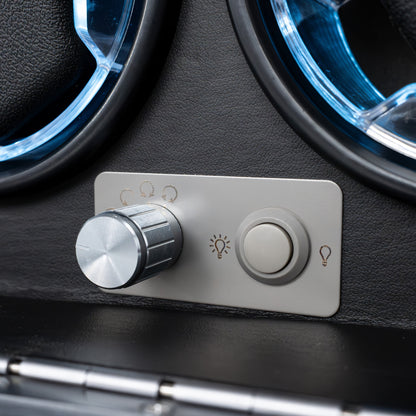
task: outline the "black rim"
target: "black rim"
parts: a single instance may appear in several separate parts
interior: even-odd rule
[[[239,41],[249,63],[258,80],[274,105],[299,135],[324,157],[335,162],[344,169],[369,185],[398,197],[415,202],[416,198],[416,174],[414,170],[405,168],[396,163],[394,159],[373,153],[350,138],[351,134],[357,135],[362,134],[347,127],[329,121],[325,114],[331,113],[332,109],[320,103],[319,107],[309,99],[312,93],[304,90],[289,71],[286,64],[291,58],[290,53],[285,47],[283,39],[279,47],[279,56],[271,41],[257,3],[245,0],[228,0],[228,6]],[[259,0],[262,5],[270,2]],[[336,120],[336,116],[331,115],[331,119]]]

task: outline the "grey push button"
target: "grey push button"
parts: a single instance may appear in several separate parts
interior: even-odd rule
[[[250,213],[242,222],[238,228],[236,242],[236,253],[240,264],[247,274],[259,281],[271,285],[285,285],[296,279],[304,269],[310,255],[310,245],[308,233],[300,220],[291,211],[281,208],[267,208]]]
[[[280,227],[274,224],[267,223],[256,226],[248,232],[244,240],[244,254],[250,266],[261,273],[272,274],[276,273],[283,269],[289,262],[292,256],[292,242],[288,234]]]

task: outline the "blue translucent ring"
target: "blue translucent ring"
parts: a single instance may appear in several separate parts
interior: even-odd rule
[[[387,97],[380,92],[361,68],[349,47],[339,13],[349,0],[228,0],[228,4],[238,38],[254,72],[271,99],[281,113],[300,135],[322,154],[369,184],[400,197],[416,201],[416,83],[411,83]],[[380,54],[384,50],[380,44]]]
[[[351,51],[345,37],[338,10],[350,0],[270,0],[277,23],[289,49],[301,70],[322,98],[345,120],[369,136],[375,141],[409,158],[416,159],[416,83],[406,86],[387,98],[382,95],[363,72]]]
[[[11,142],[7,140],[0,144],[0,192],[11,192],[30,185],[36,185],[48,177],[51,184],[58,171],[63,171],[77,162],[81,163],[96,153],[103,143],[112,139],[110,136],[120,130],[120,120],[126,120],[126,113],[132,113],[129,109],[129,100],[135,98],[135,108],[142,103],[153,85],[169,46],[174,30],[181,0],[73,0],[73,15],[76,34],[91,54],[95,61],[95,69],[91,77],[81,91],[62,113],[39,130],[26,137],[18,137]]]
[[[119,53],[124,44],[126,32],[133,10],[135,0],[128,0],[117,2],[110,0],[95,1],[91,0],[73,0],[74,22],[76,32],[81,40],[92,54],[96,62],[96,68],[92,76],[86,85],[70,105],[56,118],[38,131],[27,137],[23,137],[10,144],[0,146],[0,162],[9,161],[27,154],[49,142],[55,141],[65,129],[74,122],[98,94],[111,73],[116,75],[120,73],[124,64],[123,59],[119,59]],[[104,33],[98,22],[102,21],[107,9],[114,15],[109,19],[118,21],[111,30]]]

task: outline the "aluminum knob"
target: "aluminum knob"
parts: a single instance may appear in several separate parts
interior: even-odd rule
[[[86,277],[97,286],[107,289],[114,289],[129,286],[147,279],[161,272],[175,263],[179,256],[182,248],[182,233],[180,224],[174,215],[167,209],[158,205],[148,204],[132,206],[105,212],[89,219],[83,226],[79,233],[76,244],[76,254],[79,266]]]

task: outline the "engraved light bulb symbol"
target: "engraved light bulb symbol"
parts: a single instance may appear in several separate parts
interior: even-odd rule
[[[211,244],[210,245],[211,248],[213,253],[216,252],[217,256],[218,260],[223,258],[223,254],[228,254],[228,250],[232,248],[229,246],[230,242],[227,236],[223,237],[220,233],[219,236],[213,235],[213,238],[210,239]]]
[[[322,265],[325,267],[327,267],[328,262],[328,258],[329,258],[332,252],[330,247],[326,245],[323,245],[320,249],[320,253],[322,260]]]
[[[220,239],[217,239],[215,242],[215,248],[217,252],[218,259],[221,259],[222,257],[222,252],[223,252],[225,248],[225,244],[224,240]]]

